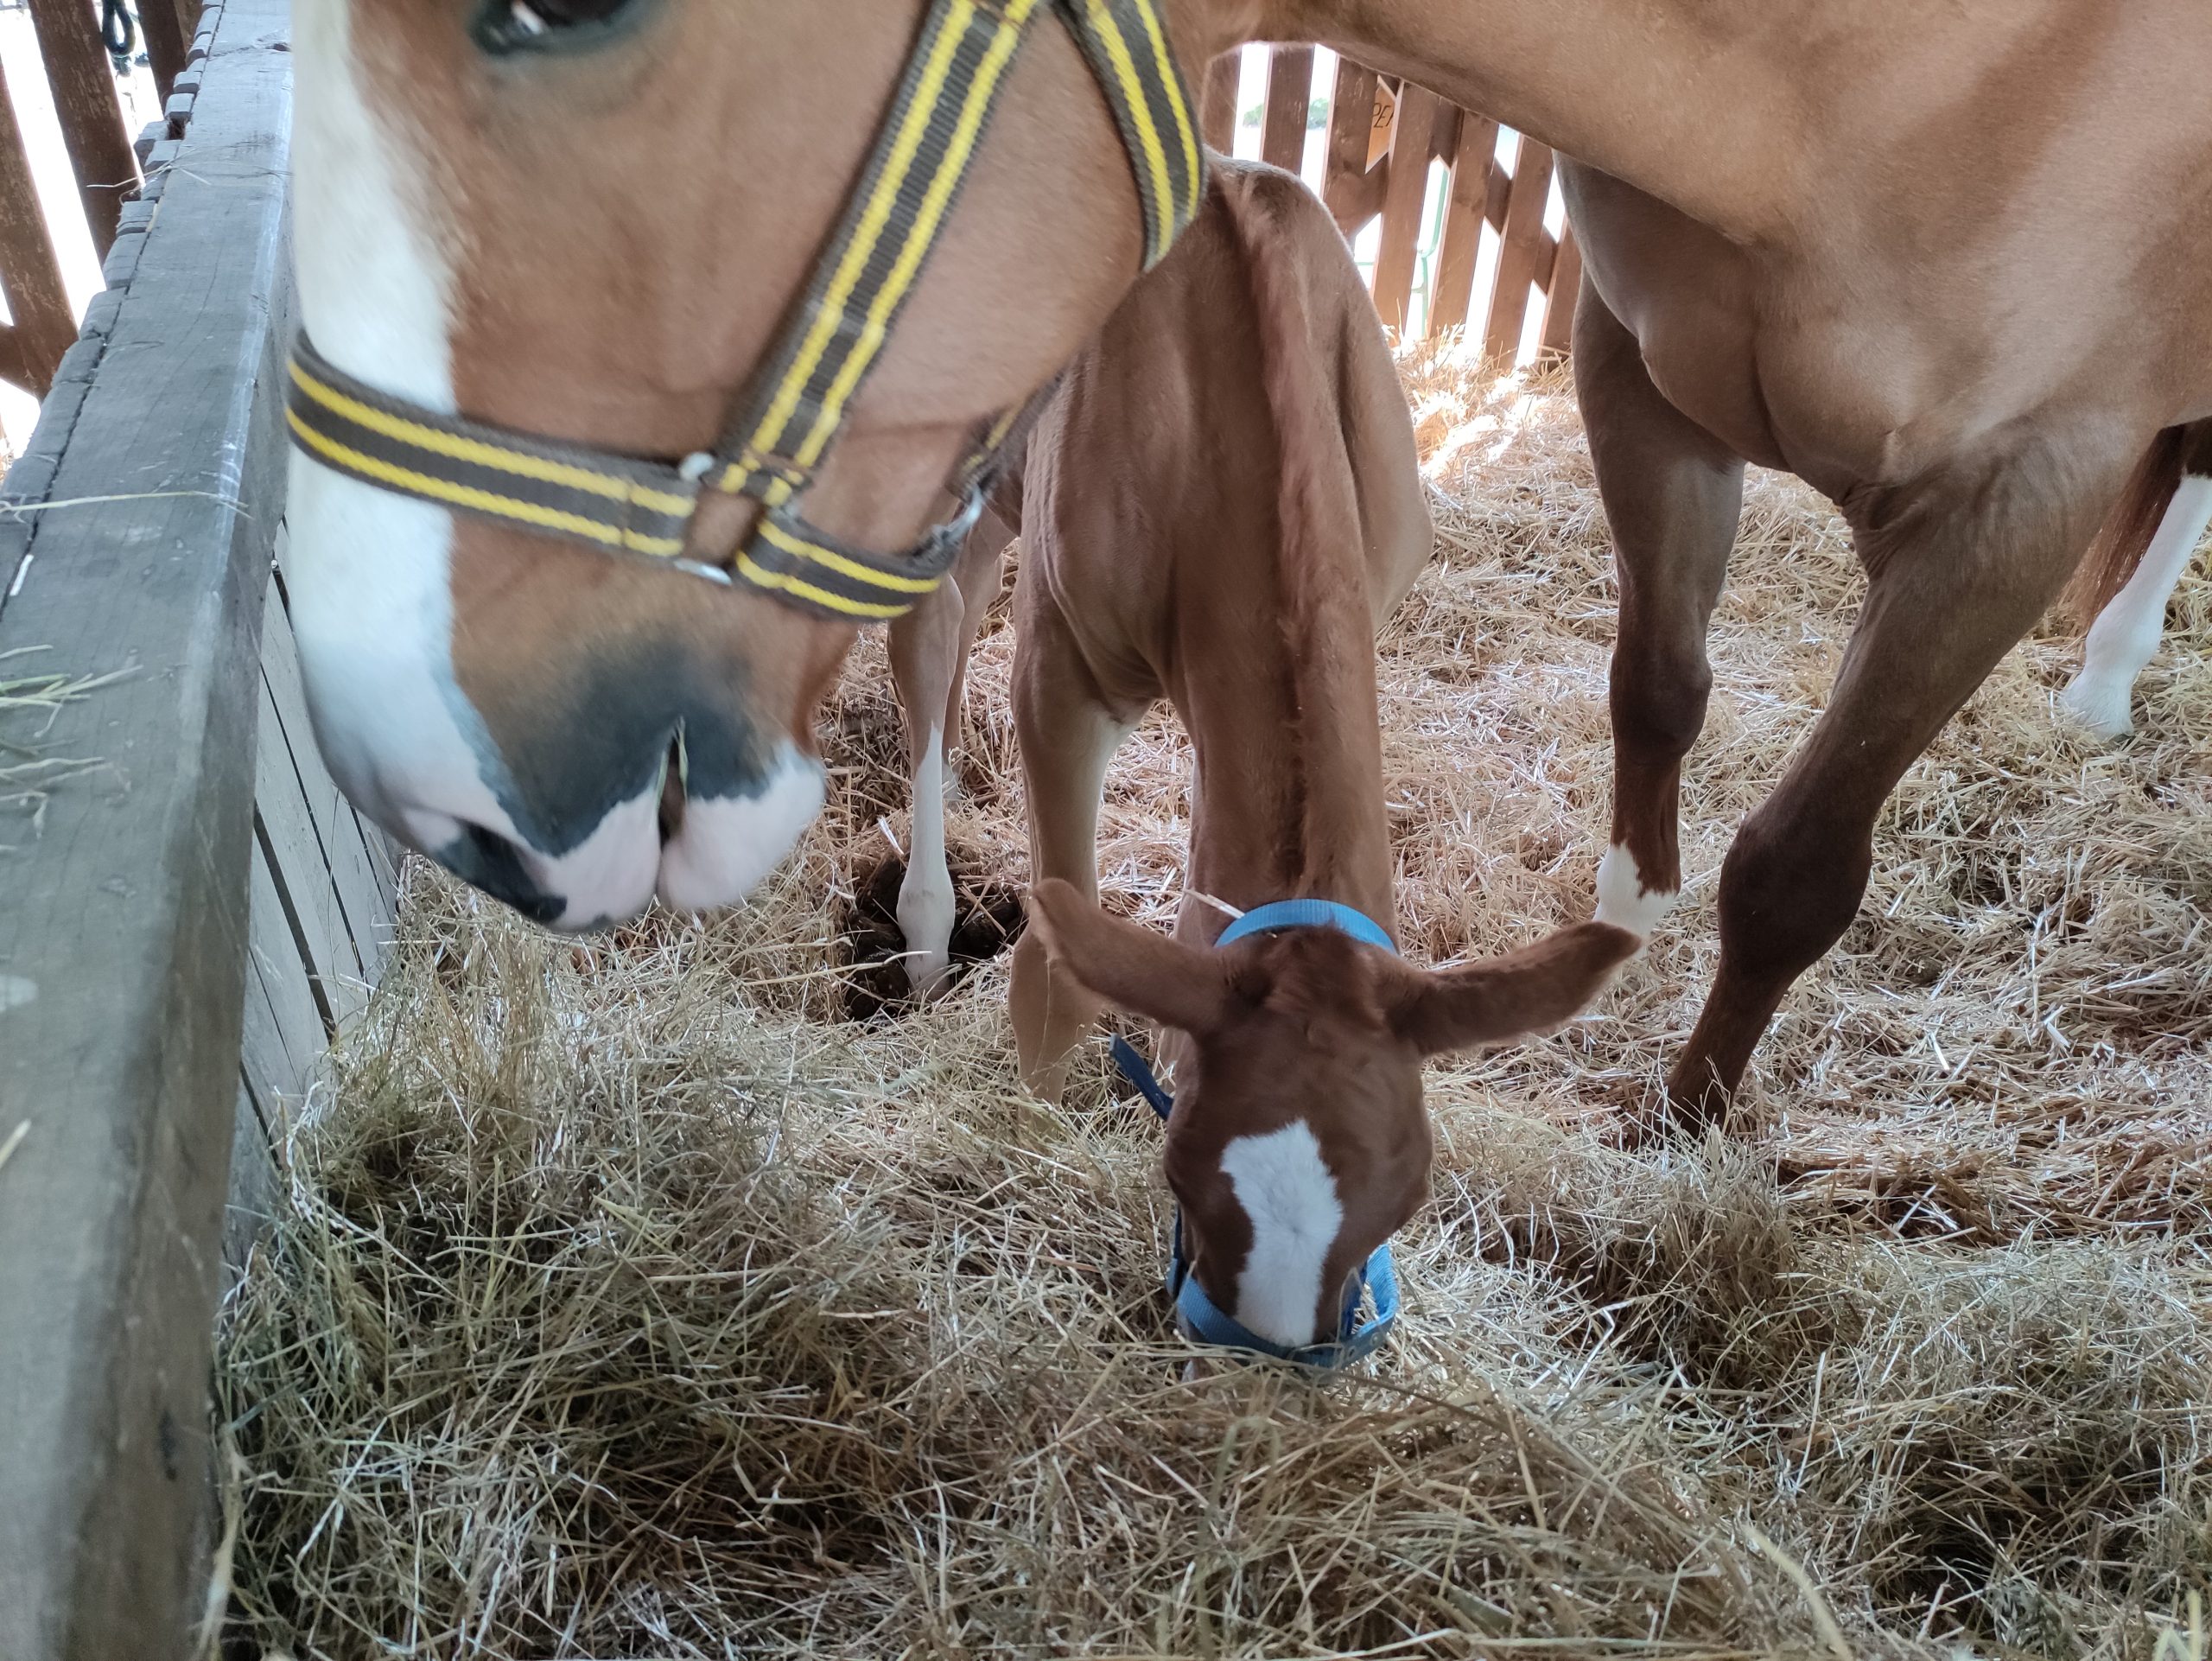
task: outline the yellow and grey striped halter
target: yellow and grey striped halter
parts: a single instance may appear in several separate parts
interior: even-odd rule
[[[972,163],[1011,61],[1032,24],[1050,10],[1070,28],[1098,81],[1129,153],[1143,208],[1146,269],[1156,264],[1197,213],[1205,171],[1192,107],[1154,0],[932,0],[891,109],[836,230],[715,451],[680,463],[630,458],[442,415],[379,392],[329,365],[302,335],[294,345],[289,416],[295,444],[321,464],[381,488],[535,532],[610,550],[668,559],[705,576],[745,582],[810,615],[863,623],[902,616],[938,586],[978,512],[990,463],[1014,421],[1014,411],[992,423],[952,484],[961,508],[905,555],[890,557],[841,544],[805,521],[797,508],[913,290]],[[684,560],[690,525],[704,492],[753,497],[763,511],[728,571]]]

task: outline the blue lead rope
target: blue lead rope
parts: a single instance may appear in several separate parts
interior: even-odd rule
[[[1363,1265],[1341,1312],[1338,1339],[1332,1342],[1298,1347],[1283,1346],[1251,1332],[1217,1307],[1189,1270],[1178,1206],[1166,1289],[1179,1314],[1199,1340],[1213,1346],[1249,1351],[1300,1365],[1326,1369],[1339,1368],[1374,1353],[1397,1321],[1401,1300],[1389,1243],[1381,1244]],[[1217,939],[1217,948],[1255,935],[1300,927],[1329,926],[1396,955],[1389,934],[1362,913],[1331,901],[1300,900],[1270,904],[1244,914]],[[1116,1034],[1110,1044],[1113,1059],[1126,1079],[1136,1089],[1165,1126],[1175,1104],[1147,1062],[1128,1041]],[[1364,1324],[1358,1321],[1362,1301],[1371,1295],[1375,1314]]]

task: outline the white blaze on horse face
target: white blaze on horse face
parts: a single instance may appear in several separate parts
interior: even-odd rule
[[[449,652],[451,517],[442,509],[375,489],[309,462],[296,450],[290,466],[287,588],[316,732],[332,772],[353,799],[380,822],[425,850],[449,843],[464,819],[509,835],[513,830],[481,775],[471,714],[454,687]],[[397,395],[439,410],[453,410],[448,331],[449,270],[423,220],[425,199],[416,160],[372,113],[355,60],[351,0],[296,0],[295,258],[302,322],[321,351],[339,366]]]
[[[1323,1158],[1320,1144],[1307,1123],[1299,1120],[1269,1134],[1236,1138],[1224,1151],[1220,1165],[1252,1227],[1252,1246],[1238,1280],[1234,1320],[1261,1338],[1292,1348],[1336,1336],[1315,1332],[1325,1261],[1344,1218],[1333,1175]]]
[[[1595,920],[1628,930],[1647,941],[1679,896],[1676,889],[1647,890],[1632,854],[1624,847],[1618,844],[1609,847],[1599,865],[1597,880],[1598,904]]]
[[[2114,740],[2133,731],[2131,703],[2133,684],[2157,652],[2162,636],[2167,605],[2212,519],[2212,478],[2184,476],[2137,571],[2094,621],[2087,639],[2083,667],[2061,696],[2064,706],[2100,737]]]

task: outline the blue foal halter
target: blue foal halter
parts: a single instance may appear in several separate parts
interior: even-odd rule
[[[1214,1304],[1189,1269],[1178,1206],[1166,1289],[1178,1312],[1198,1340],[1210,1345],[1253,1352],[1303,1365],[1327,1369],[1341,1367],[1374,1353],[1395,1326],[1402,1301],[1389,1244],[1386,1240],[1364,1263],[1340,1313],[1338,1336],[1333,1342],[1296,1347],[1281,1346],[1251,1332]],[[1332,927],[1362,942],[1396,955],[1395,945],[1386,931],[1357,910],[1330,901],[1307,899],[1273,903],[1246,913],[1224,931],[1215,944],[1221,948],[1256,935],[1303,927]],[[1173,1111],[1173,1099],[1141,1054],[1122,1037],[1112,1040],[1112,1056],[1122,1072],[1166,1125]],[[1362,1301],[1371,1294],[1376,1314],[1363,1324],[1358,1320]]]

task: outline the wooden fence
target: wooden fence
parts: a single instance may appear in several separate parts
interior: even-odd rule
[[[1563,355],[1567,350],[1580,270],[1580,255],[1554,194],[1554,156],[1548,147],[1428,92],[1310,46],[1276,46],[1228,54],[1211,67],[1202,97],[1206,139],[1217,150],[1252,155],[1306,175],[1356,246],[1371,251],[1370,279],[1377,309],[1386,324],[1416,339],[1463,328],[1490,358]]]
[[[143,156],[132,137],[109,47],[104,39],[104,0],[26,0],[55,118],[76,186],[74,203],[41,201],[25,132],[3,70],[0,67],[0,282],[12,321],[0,326],[0,379],[43,398],[62,358],[78,336],[78,319],[68,294],[51,227],[60,213],[80,214],[97,259],[106,261],[120,231],[123,207],[140,194]],[[130,28],[143,53],[168,122],[175,124],[188,109],[196,76],[190,47],[199,30],[203,0],[142,0]]]
[[[208,0],[160,124],[143,137],[143,188],[119,207],[100,292],[51,377],[35,434],[0,491],[0,690],[46,687],[46,709],[0,696],[0,1656],[10,1661],[185,1661],[207,1607],[216,1516],[207,1388],[216,1301],[274,1180],[270,1146],[331,1034],[362,1006],[391,936],[394,879],[390,844],[355,817],[323,771],[309,735],[285,608],[283,350],[291,317],[287,206],[290,84],[285,0]]]

